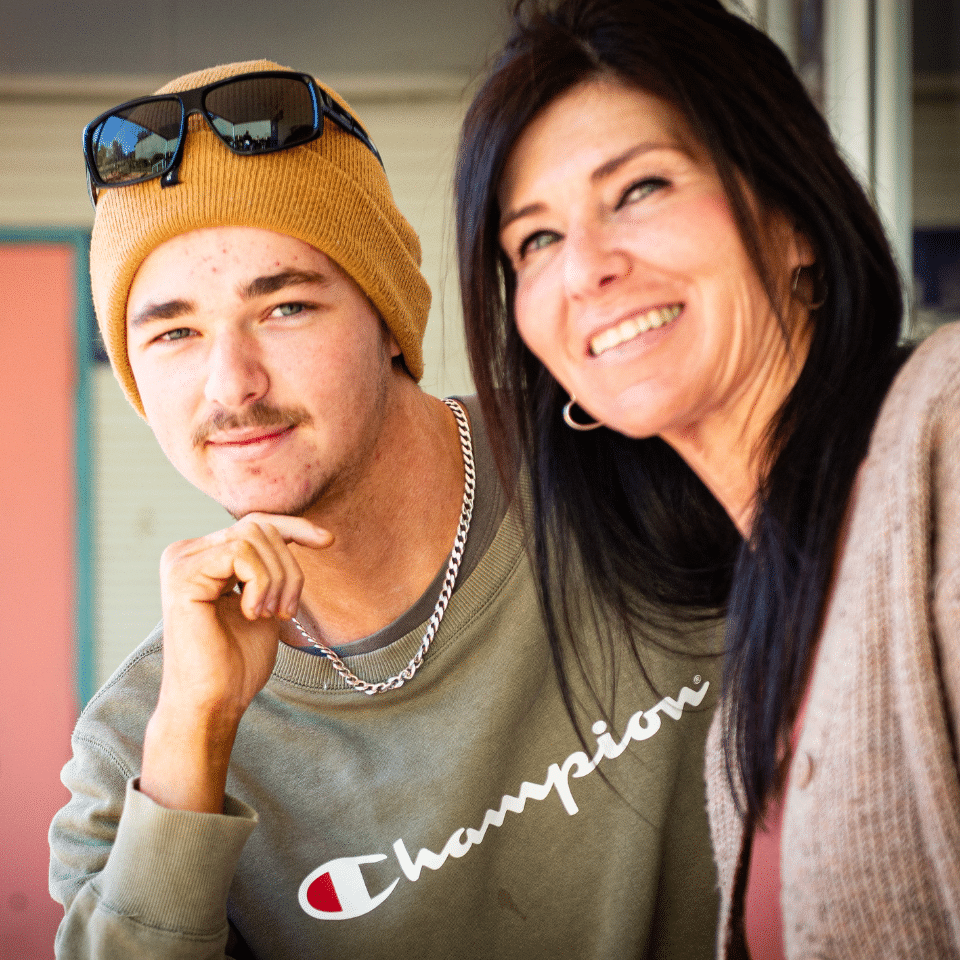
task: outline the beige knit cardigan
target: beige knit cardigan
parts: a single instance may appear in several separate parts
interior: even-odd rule
[[[960,958],[960,551],[960,323],[943,328],[917,349],[894,382],[877,421],[851,509],[848,537],[841,554],[812,677],[806,717],[786,790],[782,839],[782,907],[786,958]],[[721,746],[722,711],[717,711],[707,748],[708,801],[721,893],[718,958],[743,956],[741,905],[734,891],[745,865],[745,832],[728,784]]]

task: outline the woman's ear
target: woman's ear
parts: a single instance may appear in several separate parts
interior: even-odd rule
[[[798,226],[794,225],[792,229],[792,235],[788,254],[791,270],[813,266],[817,259],[813,245],[807,236]]]

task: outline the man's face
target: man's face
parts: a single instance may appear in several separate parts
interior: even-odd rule
[[[390,408],[390,390],[402,373],[395,372],[391,360],[400,350],[359,287],[324,254],[297,239],[257,228],[228,227],[197,230],[177,236],[154,249],[142,264],[132,284],[127,307],[128,354],[146,416],[168,458],[185,477],[238,517],[254,511],[300,515],[324,499],[356,489],[376,456],[377,442]]]

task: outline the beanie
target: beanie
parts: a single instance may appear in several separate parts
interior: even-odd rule
[[[364,292],[396,339],[409,372],[418,381],[423,373],[422,343],[430,302],[430,290],[420,270],[421,250],[417,235],[396,206],[384,170],[368,147],[327,119],[321,136],[309,143],[268,154],[245,156],[232,153],[209,128],[203,116],[191,115],[176,186],[162,187],[160,178],[99,192],[90,249],[92,292],[98,322],[113,369],[130,402],[142,416],[143,408],[127,355],[126,310],[130,288],[138,268],[155,247],[180,234],[205,227],[244,226],[262,228],[297,238],[329,256]],[[250,61],[211,68],[180,77],[159,90],[158,94],[183,91],[247,72],[287,69],[268,61]],[[332,89],[317,83],[346,109],[346,103]]]

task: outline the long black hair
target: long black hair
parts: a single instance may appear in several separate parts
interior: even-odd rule
[[[573,565],[581,567],[607,625],[606,642],[615,645],[624,628],[637,653],[682,612],[726,611],[727,646],[723,684],[731,706],[725,730],[728,763],[739,768],[748,813],[759,817],[781,777],[780,751],[798,709],[822,618],[846,504],[883,397],[902,358],[898,345],[903,308],[897,269],[877,214],[833,142],[828,126],[779,48],[760,31],[713,0],[518,0],[513,9],[513,32],[472,102],[460,138],[456,183],[457,240],[462,298],[472,370],[501,471],[508,483],[517,481],[512,450],[521,449],[533,484],[530,520],[550,640],[563,679],[574,621],[562,586]],[[632,440],[605,428],[584,435],[562,424],[563,390],[521,340],[513,317],[514,274],[499,245],[498,186],[513,146],[531,120],[566,90],[601,76],[653,94],[678,110],[716,168],[734,213],[744,247],[774,304],[774,269],[761,246],[763,212],[779,211],[807,238],[816,256],[816,296],[808,355],[795,385],[769,428],[769,455],[749,543],[743,542],[723,509],[679,456],[659,438]]]

